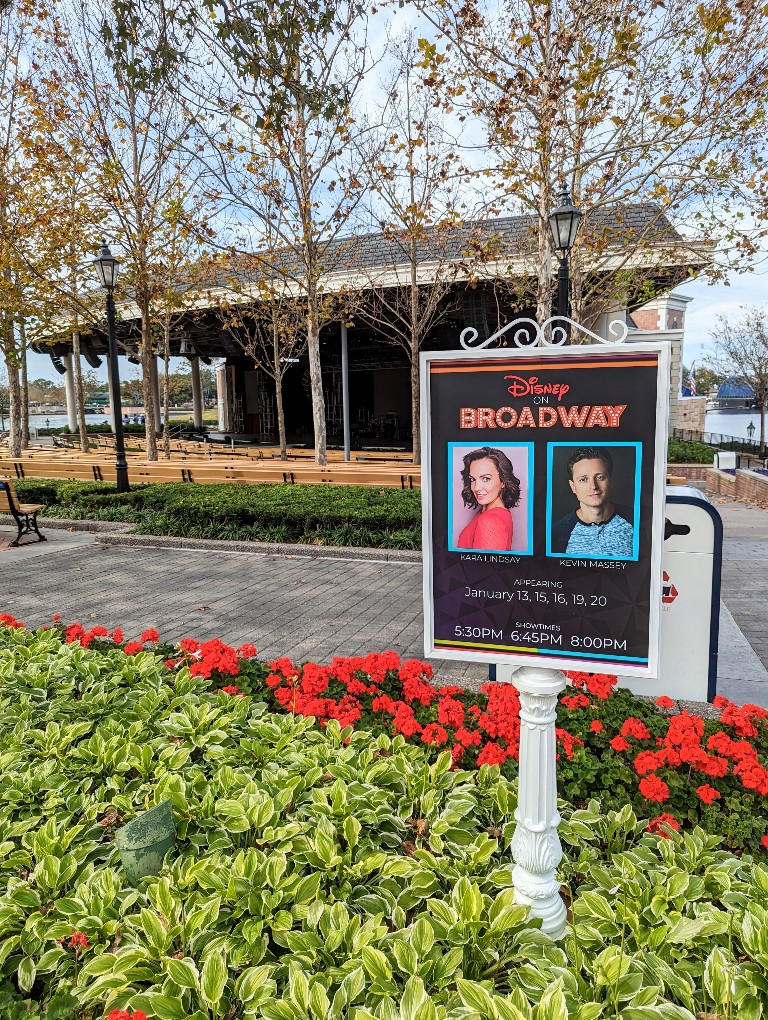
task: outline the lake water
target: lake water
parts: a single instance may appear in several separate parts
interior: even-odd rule
[[[68,421],[66,414],[46,413],[37,414],[30,414],[30,428],[44,428],[63,429],[67,427]],[[104,412],[85,415],[86,424],[109,424],[109,416]],[[171,419],[179,417],[185,420],[191,419],[192,411],[171,412]],[[134,415],[129,413],[129,417],[132,423]]]
[[[759,412],[752,410],[725,411],[720,410],[706,412],[705,430],[709,432],[732,436],[743,439],[748,439],[749,435],[747,430],[750,422],[755,425],[754,439],[759,441],[760,429],[760,423]],[[766,414],[766,431],[768,434],[768,414]]]
[[[43,414],[30,414],[30,426],[40,428],[53,428],[62,429],[67,426],[68,420],[66,414]],[[85,417],[86,424],[96,424],[109,423],[109,419],[107,415],[103,413],[97,414],[86,414]]]

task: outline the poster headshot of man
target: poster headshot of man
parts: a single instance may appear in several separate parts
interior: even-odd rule
[[[636,559],[638,554],[637,507],[639,496],[637,481],[640,453],[638,443],[595,446],[568,444],[550,444],[550,516],[551,526],[548,554],[610,559]]]
[[[530,444],[499,444],[495,446],[471,446],[467,444],[449,444],[449,487],[450,549],[492,552],[511,552],[530,553],[530,503],[531,455]]]

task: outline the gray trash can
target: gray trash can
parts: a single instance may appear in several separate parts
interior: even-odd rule
[[[660,676],[657,681],[620,677],[619,685],[629,687],[634,693],[655,696],[665,694],[676,699],[696,701],[712,701],[716,693],[723,529],[720,515],[704,493],[692,486],[667,486],[666,491],[662,609],[660,623]]]

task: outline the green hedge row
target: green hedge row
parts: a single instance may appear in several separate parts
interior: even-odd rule
[[[687,442],[671,439],[668,444],[668,463],[690,463],[713,464],[715,450],[706,444],[699,442]]]
[[[118,494],[110,483],[100,483],[26,479],[16,482],[21,499],[46,504],[45,515],[77,519],[123,521],[135,524],[137,533],[183,537],[418,549],[421,541],[421,511],[419,490],[369,489],[355,486],[297,485],[221,485],[157,484],[135,487],[129,493]]]

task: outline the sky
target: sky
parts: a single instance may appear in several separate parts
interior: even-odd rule
[[[728,287],[723,283],[709,285],[703,281],[695,281],[682,285],[676,292],[693,298],[686,311],[683,356],[684,365],[689,368],[693,362],[699,363],[706,357],[714,342],[712,335],[718,315],[737,316],[744,305],[768,305],[768,269],[763,267],[759,271],[730,275]]]

